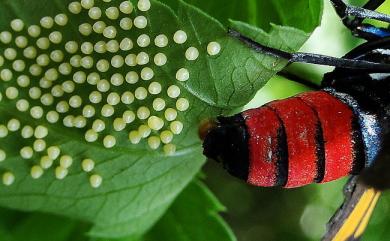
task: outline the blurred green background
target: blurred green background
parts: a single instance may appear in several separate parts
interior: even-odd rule
[[[252,187],[231,177],[226,173],[215,163],[209,162],[204,169],[206,173],[208,185],[221,201],[228,209],[224,216],[233,229],[239,241],[319,240],[325,231],[325,225],[343,201],[342,189],[346,179],[320,185],[316,184],[301,188],[295,189],[266,188]],[[355,39],[341,23],[329,2],[325,1],[326,5],[321,27],[316,30],[314,34],[301,50],[340,57],[359,44],[361,40]],[[280,77],[276,77],[267,84],[246,108],[253,108],[275,99],[285,98],[309,89],[301,85]],[[389,212],[390,192],[381,198],[378,204],[363,240],[367,241],[390,240],[390,217]],[[333,69],[319,66],[295,64],[287,68],[291,72],[315,83],[320,83],[323,74]],[[379,9],[383,12],[390,12],[390,3],[386,3]],[[366,1],[349,1],[353,4],[360,5]]]

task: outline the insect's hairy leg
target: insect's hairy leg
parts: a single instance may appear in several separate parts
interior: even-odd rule
[[[390,65],[374,62],[362,60],[347,59],[343,58],[337,58],[329,56],[322,55],[309,53],[291,53],[284,51],[265,46],[243,35],[237,31],[229,28],[229,35],[237,39],[242,42],[255,51],[261,53],[269,55],[275,57],[279,58],[283,58],[287,60],[291,63],[304,63],[322,65],[340,67],[348,69],[363,69],[375,71],[378,73],[390,73]]]

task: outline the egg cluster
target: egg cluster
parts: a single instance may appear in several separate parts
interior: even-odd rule
[[[152,36],[147,34],[148,20],[145,16],[152,6],[150,0],[139,0],[136,7],[129,1],[120,2],[108,0],[82,0],[69,3],[66,13],[42,17],[38,24],[27,26],[22,19],[12,20],[8,29],[0,32],[0,78],[0,103],[14,104],[17,111],[28,115],[38,126],[30,126],[28,122],[13,118],[0,125],[0,163],[7,160],[7,152],[1,148],[1,139],[13,134],[32,141],[30,146],[21,146],[19,154],[21,158],[34,162],[30,170],[31,177],[36,180],[53,167],[55,177],[60,180],[66,178],[75,158],[61,150],[61,146],[51,146],[45,138],[56,133],[50,133],[51,125],[59,125],[79,131],[84,142],[95,143],[107,149],[111,149],[117,146],[135,145],[144,143],[152,150],[160,149],[167,155],[174,155],[175,151],[174,136],[180,134],[185,126],[181,118],[191,105],[180,86],[192,77],[188,68],[172,68],[175,74],[175,80],[168,80],[158,75],[160,68],[166,68],[169,63],[169,58],[163,49],[186,45],[188,38],[187,33],[179,29],[170,36],[163,34]],[[103,181],[102,177],[94,172],[95,161],[90,159],[79,160],[81,170],[91,174],[89,178],[90,185],[95,188],[99,187]],[[187,46],[183,58],[183,67],[186,61],[196,61],[201,53],[195,46]],[[222,48],[218,42],[210,42],[204,51],[210,56],[219,54]],[[11,185],[15,180],[15,176],[9,169],[2,172],[3,185]],[[67,28],[77,27],[77,35],[69,34]],[[118,142],[121,135],[126,135],[127,143]],[[158,48],[158,52],[149,51],[149,47]]]

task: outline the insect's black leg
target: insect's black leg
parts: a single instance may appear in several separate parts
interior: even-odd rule
[[[364,19],[374,19],[385,22],[390,23],[390,16],[385,14],[380,13],[375,11],[385,0],[371,0],[362,7],[358,7],[345,4],[343,0],[330,0],[334,7],[337,13],[343,21],[344,25],[352,31],[356,36],[368,39],[379,38],[390,36],[390,31],[372,26],[373,25],[363,24]]]
[[[239,40],[255,51],[272,56],[285,59],[292,63],[296,62],[314,64],[331,66],[340,67],[348,69],[363,69],[377,72],[378,73],[390,73],[390,65],[386,64],[362,60],[341,58],[337,58],[329,56],[315,54],[309,53],[291,53],[276,49],[268,47],[256,42],[253,40],[232,29],[229,29],[229,35]]]

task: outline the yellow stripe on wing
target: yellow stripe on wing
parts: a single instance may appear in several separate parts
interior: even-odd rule
[[[369,188],[364,192],[354,208],[340,229],[332,240],[333,241],[339,241],[354,240],[360,237],[363,233],[368,223],[372,213],[381,193],[373,188]]]

